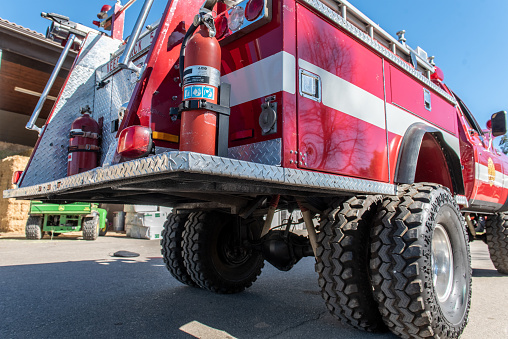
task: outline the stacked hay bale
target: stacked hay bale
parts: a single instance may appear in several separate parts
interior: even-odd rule
[[[28,216],[30,202],[13,199],[4,199],[3,196],[0,200],[0,232],[24,232],[26,220],[27,220]],[[3,194],[3,190],[7,189],[16,188],[11,182],[13,173],[16,171],[23,171],[28,163],[29,157],[17,155],[0,160],[0,194]]]

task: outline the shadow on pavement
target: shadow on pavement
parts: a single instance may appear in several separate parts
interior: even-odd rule
[[[237,338],[287,338],[291,337],[334,338],[396,338],[390,334],[373,334],[355,330],[341,324],[329,315],[319,294],[316,275],[313,271],[313,259],[304,259],[290,273],[279,272],[270,266],[266,266],[263,273],[249,290],[233,295],[218,295],[196,288],[184,286],[171,277],[161,258],[150,258],[145,261],[137,261],[124,258],[111,258],[103,260],[0,267],[0,282],[3,287],[0,302],[0,312],[3,316],[0,334],[2,338],[76,337],[97,337],[120,338],[131,337],[162,338],[193,338],[179,329],[184,325],[195,322],[226,332]]]
[[[485,269],[473,268],[473,274],[472,272],[473,277],[504,277],[504,276],[494,269]]]

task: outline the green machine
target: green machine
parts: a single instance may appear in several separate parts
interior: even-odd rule
[[[46,203],[39,201],[31,201],[30,208],[29,217],[27,221],[25,230],[27,239],[41,239],[46,232],[53,236],[59,236],[61,233],[83,231],[83,239],[88,240],[96,240],[98,235],[105,235],[107,231],[106,215],[107,211],[104,209],[98,208],[98,204],[79,202],[67,204],[58,204]]]

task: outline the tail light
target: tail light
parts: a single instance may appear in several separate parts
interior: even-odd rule
[[[228,21],[226,17],[224,16],[218,16],[215,21],[216,33],[216,38],[220,40],[228,31]]]
[[[263,12],[264,6],[264,0],[249,0],[246,6],[245,13],[245,18],[249,21],[253,21],[257,19],[261,14]]]
[[[219,13],[215,21],[215,24],[217,32],[217,39],[223,44],[227,43],[235,38],[248,33],[271,21],[272,17],[272,0],[244,0],[242,1],[235,1],[234,5],[230,6],[224,11]]]
[[[121,156],[128,158],[137,158],[142,157],[147,155],[151,152],[153,145],[152,137],[151,135],[152,133],[150,128],[143,126],[131,126],[122,130],[119,136],[117,151]]]
[[[15,171],[12,176],[12,183],[13,185],[17,185],[23,173],[23,171]]]

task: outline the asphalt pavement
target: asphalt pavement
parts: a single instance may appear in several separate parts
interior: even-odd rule
[[[319,293],[313,258],[304,258],[290,272],[280,272],[267,263],[261,275],[251,288],[242,293],[234,295],[219,295],[180,284],[167,271],[161,258],[158,241],[126,238],[122,235],[110,234],[95,241],[84,241],[76,234],[66,235],[50,240],[29,241],[20,236],[1,234],[0,239],[0,338],[195,338],[397,338],[390,333],[374,334],[356,330],[341,324],[329,314]],[[508,338],[508,276],[500,276],[491,264],[486,245],[478,241],[471,244],[473,263],[473,297],[469,323],[462,338]],[[110,256],[120,249],[141,254],[135,258],[117,258]]]

